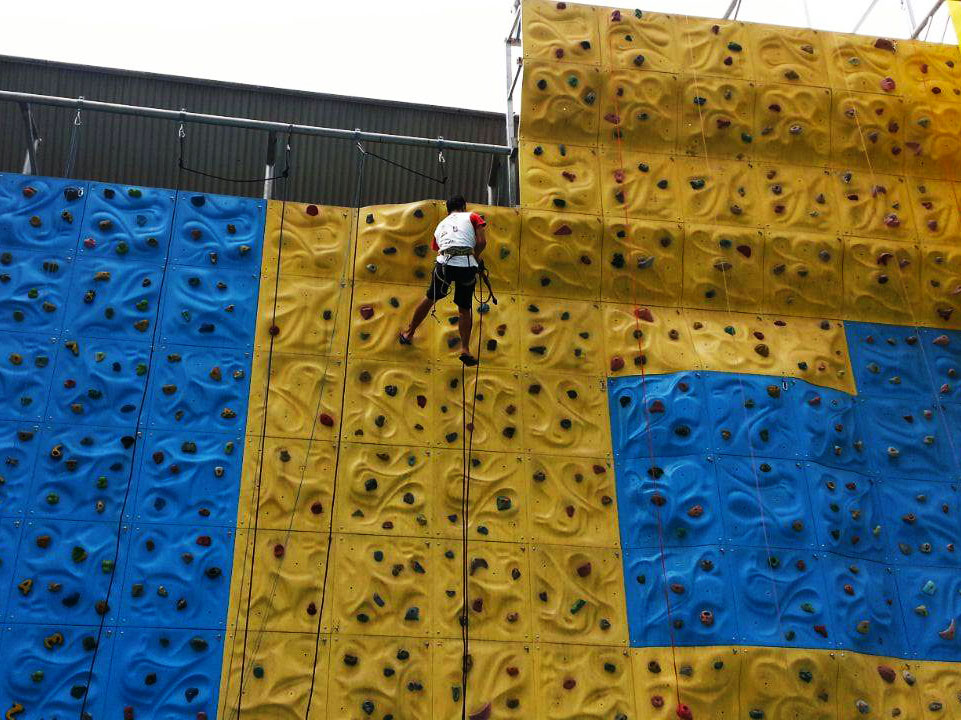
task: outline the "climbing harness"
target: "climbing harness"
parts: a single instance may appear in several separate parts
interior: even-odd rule
[[[64,168],[64,177],[69,178],[73,176],[79,144],[79,139],[82,126],[82,112],[84,97],[80,96],[78,100],[78,108],[71,127],[69,144],[66,162]]]
[[[89,691],[107,617],[110,613],[110,602],[112,590],[117,573],[115,569],[119,558],[121,539],[126,509],[130,494],[135,463],[131,462],[125,485],[123,498],[117,518],[116,537],[111,571],[105,598],[97,604],[100,619],[95,645],[92,652],[79,715],[80,720],[87,720],[86,706],[89,695]],[[141,436],[141,422],[143,418],[143,410],[147,403],[147,394],[150,383],[145,382],[141,395],[133,435],[129,437],[129,448],[132,458],[137,456],[137,441]],[[155,350],[160,308],[158,303],[153,323],[146,367],[151,368]],[[170,253],[165,253],[156,297],[162,297],[169,265]],[[183,173],[178,170],[173,205],[176,209],[182,185]],[[168,248],[173,239],[175,224],[171,216],[167,242]]]

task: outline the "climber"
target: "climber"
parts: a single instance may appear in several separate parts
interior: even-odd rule
[[[453,299],[459,310],[460,360],[465,366],[475,366],[478,360],[470,353],[470,339],[472,328],[472,300],[478,274],[484,272],[484,265],[480,257],[486,246],[485,228],[486,222],[479,214],[467,211],[466,200],[461,196],[453,196],[446,203],[448,214],[436,227],[431,246],[438,254],[426,296],[415,309],[408,327],[399,334],[400,344],[408,345],[412,343],[415,331],[425,318],[437,300],[447,295],[450,285],[454,285]]]

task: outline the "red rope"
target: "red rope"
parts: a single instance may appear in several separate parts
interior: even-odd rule
[[[676,642],[666,563],[662,521],[660,507],[655,501],[654,504],[658,535],[658,543],[665,604],[670,636],[677,714],[681,717],[690,717],[690,710],[681,700],[676,652]],[[642,342],[642,334],[639,323],[640,307],[637,301],[636,273],[631,273],[632,297],[634,311],[635,335],[638,345],[638,353],[641,376],[642,399],[645,418],[645,432],[647,439],[650,466],[649,473],[653,482],[653,498],[657,497],[657,485],[658,475],[650,416],[647,398],[646,375]],[[619,169],[624,170],[620,109],[617,91],[612,94],[617,122],[615,126],[615,137]],[[623,199],[624,221],[628,241],[630,238],[630,220],[626,195],[622,195]],[[609,57],[613,59],[613,34],[608,33]]]

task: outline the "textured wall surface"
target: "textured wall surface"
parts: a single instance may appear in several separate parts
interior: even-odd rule
[[[486,256],[499,303],[475,303],[476,372],[458,363],[456,310],[444,300],[407,347],[396,338],[432,273],[429,235],[445,210],[436,200],[354,209],[11,175],[0,176],[0,550],[0,707],[12,718],[458,718],[464,702],[460,613],[467,585],[471,661],[465,706],[472,720],[495,718],[921,718],[960,717],[961,514],[961,336],[955,249],[959,242],[955,108],[961,108],[956,51],[936,46],[530,1],[524,7],[525,57],[521,208],[484,208],[490,241]],[[471,472],[468,512],[461,492],[465,460]]]

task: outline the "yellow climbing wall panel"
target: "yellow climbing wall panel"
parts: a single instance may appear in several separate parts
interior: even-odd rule
[[[524,44],[518,208],[470,206],[488,220],[487,263],[499,302],[474,314],[474,351],[482,355],[482,369],[464,371],[458,360],[457,312],[444,300],[407,346],[396,335],[422,296],[432,270],[431,232],[446,211],[439,201],[349,209],[273,202],[268,211],[220,701],[222,717],[304,718],[457,718],[463,701],[460,611],[466,567],[471,652],[467,712],[474,718],[674,718],[679,693],[696,718],[921,717],[958,716],[956,666],[829,651],[749,646],[631,648],[620,537],[607,378],[695,371],[761,374],[856,393],[843,320],[957,327],[961,191],[961,59],[955,49],[827,33],[539,0],[526,0],[522,16]],[[471,469],[470,499],[462,497],[464,460]]]
[[[521,225],[521,281],[527,294],[676,306],[901,323],[913,314],[918,325],[955,328],[960,321],[937,286],[919,290],[922,260],[912,248],[920,243],[948,245],[959,240],[957,183],[961,169],[961,58],[956,47],[871,37],[534,0],[523,8],[525,64],[519,150],[521,206],[542,215]],[[666,248],[651,247],[652,220],[677,224],[677,243]],[[892,241],[910,256],[879,273],[867,266],[880,264]],[[591,247],[584,228],[592,217],[600,219],[602,242]],[[927,272],[950,284],[951,265],[946,259]],[[545,259],[552,259],[559,275],[569,268],[568,278],[546,278]],[[557,226],[572,232],[579,244],[552,235]],[[751,248],[750,258],[737,254],[736,247]],[[601,278],[599,297],[594,274],[599,263]],[[545,241],[527,248],[535,233]]]

